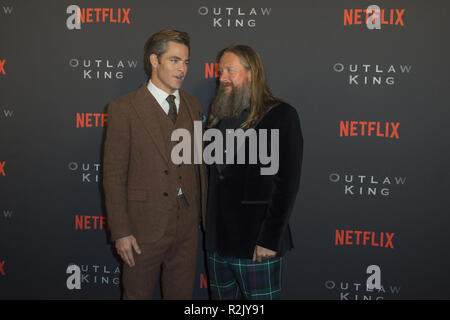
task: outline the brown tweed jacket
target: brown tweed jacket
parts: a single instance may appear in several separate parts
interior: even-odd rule
[[[108,119],[104,149],[103,164],[103,185],[108,223],[113,241],[125,236],[134,235],[139,243],[149,243],[157,241],[163,236],[167,225],[168,213],[174,210],[177,204],[177,194],[173,184],[174,174],[170,169],[170,157],[165,150],[165,142],[152,105],[161,108],[157,102],[144,84],[138,89],[111,102],[108,107]],[[200,185],[195,181],[182,181],[192,190],[199,190],[200,202],[199,206],[191,206],[191,210],[201,210],[197,213],[202,219],[204,227],[206,207],[206,173],[204,165],[196,165],[199,174]],[[199,121],[202,110],[200,102],[201,101],[180,89],[180,108],[186,108],[192,121]]]

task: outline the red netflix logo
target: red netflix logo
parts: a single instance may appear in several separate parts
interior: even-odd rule
[[[204,289],[203,288],[207,289],[208,287],[208,279],[206,274],[202,273],[200,275],[200,289]]]
[[[6,161],[2,161],[4,162],[0,162],[0,175],[5,176],[6,176],[5,169],[5,165]]]
[[[376,121],[340,121],[339,129],[340,137],[357,136],[372,136],[388,138],[392,138],[399,139],[398,128],[400,124],[399,122],[386,122],[384,123]]]
[[[384,248],[388,248],[395,249],[392,241],[395,234],[394,233],[382,232],[360,231],[346,230],[336,230],[335,235],[335,246],[348,246],[357,245],[377,247]]]
[[[76,215],[75,218],[75,230],[105,230],[103,229],[109,230],[109,226],[107,224],[106,217],[102,216],[94,216],[80,215]]]
[[[403,16],[405,12],[405,9],[380,9],[377,5],[372,5],[365,9],[344,9],[344,26],[348,26],[366,24],[369,29],[381,29],[381,25],[387,25],[404,26]]]
[[[3,277],[4,276],[6,275],[4,267],[5,263],[4,259],[3,261],[0,262],[0,273]]]
[[[219,64],[217,63],[205,63],[205,79],[212,78],[218,78],[220,74],[219,73]]]
[[[71,15],[67,18],[66,25],[69,30],[77,29],[81,29],[81,24],[92,23],[108,23],[127,24],[131,24],[129,16],[131,8],[81,8],[77,5],[71,5],[67,7],[66,13]]]
[[[97,22],[97,23],[101,22],[103,23],[107,22],[112,23],[123,23],[130,24],[129,15],[131,8],[119,8],[115,9],[109,8],[78,8],[77,13],[78,17],[81,21],[81,23],[92,23]]]
[[[77,113],[76,118],[76,128],[81,128],[100,127],[104,127],[104,126],[107,121],[107,114],[105,113]]]
[[[0,60],[0,74],[6,75],[5,68],[4,68],[6,60],[7,59],[2,59],[4,60]]]

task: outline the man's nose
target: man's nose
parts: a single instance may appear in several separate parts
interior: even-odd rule
[[[187,67],[186,63],[182,62],[180,63],[179,63],[178,67],[178,71],[185,73],[187,71]]]
[[[221,74],[220,72],[219,81],[222,82],[229,82],[229,77],[227,73],[226,72],[222,72]]]

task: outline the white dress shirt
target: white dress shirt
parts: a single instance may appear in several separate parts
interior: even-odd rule
[[[169,95],[169,94],[156,86],[149,80],[147,87],[149,91],[154,97],[165,113],[168,114],[169,110],[169,104],[167,100],[166,99]],[[180,99],[179,90],[176,90],[172,95],[176,96],[175,97],[175,102],[177,110],[177,114],[179,114]]]

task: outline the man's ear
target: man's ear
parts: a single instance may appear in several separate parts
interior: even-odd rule
[[[151,66],[152,64],[153,69],[156,69],[158,64],[159,64],[159,62],[158,58],[156,54],[151,54],[149,58],[150,60]]]

